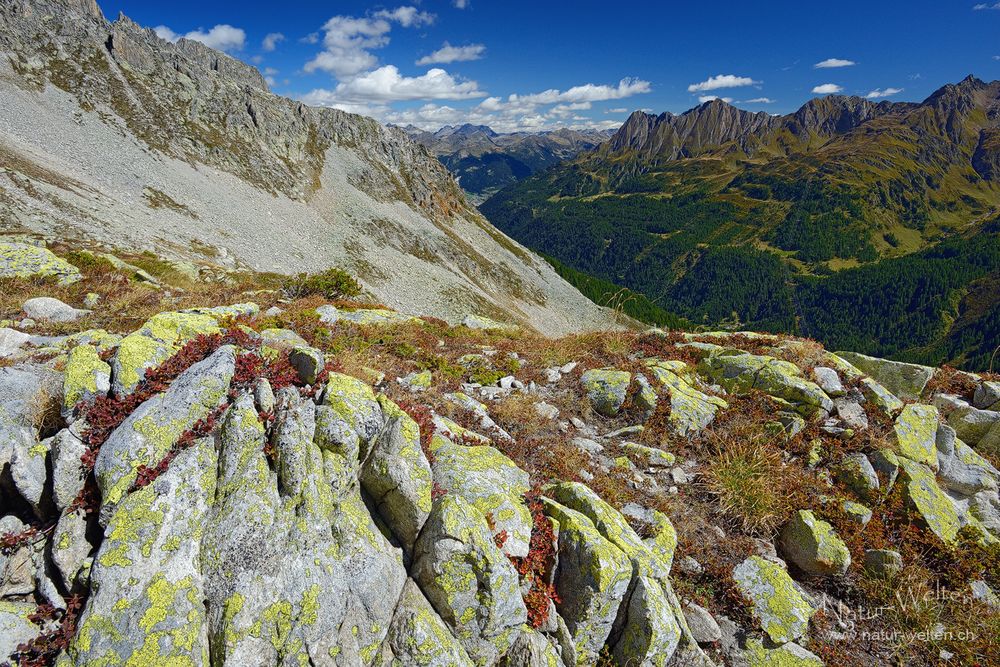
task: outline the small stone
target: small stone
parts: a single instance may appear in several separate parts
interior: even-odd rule
[[[253,389],[255,403],[259,411],[266,414],[274,412],[275,406],[275,396],[270,382],[265,378],[259,378],[255,383]]]
[[[847,427],[857,430],[863,430],[868,428],[869,422],[866,414],[862,406],[856,401],[846,397],[839,397],[834,400],[834,405],[837,415]]]
[[[559,410],[554,406],[545,402],[534,403],[534,409],[537,415],[545,419],[550,420],[556,420],[559,416]]]
[[[842,540],[838,537],[829,523],[819,519],[809,510],[800,510],[794,514],[791,520],[784,528],[781,535],[781,545],[786,556],[805,572],[815,575],[844,575],[851,564],[850,552]]]
[[[84,306],[91,309],[97,306],[101,299],[101,297],[98,293],[90,292],[86,294],[86,295],[83,301]]]
[[[893,433],[900,455],[915,462],[925,464],[933,470],[938,470],[938,460],[936,446],[939,413],[936,407],[926,405],[912,404],[904,407],[895,422]]]
[[[698,576],[704,572],[704,568],[697,560],[690,556],[684,556],[678,563],[679,569],[686,574],[693,576]]]
[[[973,406],[978,409],[1000,411],[1000,382],[994,381],[983,381],[976,389],[973,400]]]
[[[874,497],[879,488],[879,480],[876,472],[867,456],[862,453],[847,454],[835,471],[837,479],[855,493],[862,498],[869,499]]]
[[[76,321],[92,311],[74,308],[56,298],[48,297],[38,297],[27,300],[23,305],[22,309],[27,317],[37,320],[56,322],[69,322]]]
[[[402,386],[412,392],[420,392],[424,391],[430,387],[432,382],[432,374],[430,370],[416,371],[410,373],[403,377],[397,379],[397,382]]]
[[[585,372],[581,377],[581,383],[586,392],[590,404],[597,413],[607,417],[613,417],[617,415],[625,402],[632,377],[630,372],[611,369],[593,369]]]
[[[871,519],[873,514],[871,509],[859,503],[851,501],[846,501],[842,504],[842,508],[849,518],[862,526],[866,525]]]
[[[693,637],[700,644],[709,644],[721,640],[722,636],[721,628],[709,611],[693,602],[688,602],[683,609],[684,616]]]
[[[17,353],[26,344],[33,338],[28,334],[9,328],[5,327],[0,329],[0,358],[7,358]]]
[[[778,565],[757,556],[750,556],[733,570],[733,577],[739,590],[752,604],[752,612],[770,639],[777,644],[783,644],[797,639],[806,633],[810,619],[816,611],[796,587],[787,572]]]
[[[865,559],[864,566],[866,571],[877,577],[884,578],[890,578],[900,573],[903,568],[903,557],[898,551],[890,550],[870,549],[865,551]]]
[[[314,384],[318,379],[320,374],[325,366],[325,360],[322,352],[313,347],[305,346],[296,346],[290,353],[288,359],[290,364],[295,368],[301,381],[306,384]]]
[[[812,370],[813,381],[828,395],[832,398],[843,396],[845,392],[845,389],[836,370],[828,367],[818,366]]]

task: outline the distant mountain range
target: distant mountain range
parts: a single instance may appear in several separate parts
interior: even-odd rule
[[[403,128],[413,139],[425,146],[451,171],[473,202],[479,203],[500,189],[561,161],[571,159],[583,151],[592,150],[613,135],[613,131],[562,129],[540,132],[496,133],[489,126],[465,124],[458,126],[446,126],[432,133],[410,125]]]
[[[780,116],[744,111],[717,99],[679,115],[635,112],[609,140],[563,164],[506,188],[480,207],[496,226],[551,258],[580,285],[588,281],[627,287],[664,310],[712,326],[745,326],[810,335],[831,346],[919,360],[983,367],[1000,341],[1000,128],[1000,82],[987,83],[971,76],[956,84],[945,85],[921,103],[893,103],[838,96],[814,99],[792,114]]]

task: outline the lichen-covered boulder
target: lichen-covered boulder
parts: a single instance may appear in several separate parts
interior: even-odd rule
[[[635,381],[637,389],[634,396],[634,405],[644,414],[648,416],[652,415],[656,408],[658,403],[658,397],[655,390],[643,374],[636,374]]]
[[[317,413],[317,443],[324,449],[329,449],[355,462],[367,457],[370,443],[384,425],[384,418],[381,406],[370,386],[354,377],[337,373],[330,373]]]
[[[94,474],[102,494],[101,521],[106,526],[117,504],[123,499],[137,477],[139,466],[155,467],[184,432],[219,406],[225,399],[235,368],[235,348],[224,346],[202,361],[193,365],[174,380],[168,389],[143,403],[121,423],[102,446],[96,460]]]
[[[786,570],[777,564],[754,554],[741,563],[733,570],[733,577],[740,592],[752,605],[751,611],[771,640],[778,644],[794,641],[806,633],[810,619],[816,611],[796,588]]]
[[[29,641],[38,635],[40,628],[28,618],[37,612],[37,605],[32,602],[27,602],[0,600],[0,655],[5,659],[16,651],[18,646]]]
[[[528,553],[532,527],[532,518],[522,498],[530,489],[529,475],[498,450],[489,446],[466,446],[456,444],[440,436],[434,436],[431,447],[434,458],[432,469],[434,481],[448,493],[458,495],[478,509],[483,515],[491,518],[495,532],[505,531],[507,536],[502,549],[508,556],[525,557]]]
[[[257,667],[280,664],[373,664],[386,633],[406,577],[401,551],[388,542],[369,514],[356,486],[336,498],[330,488],[329,475],[339,476],[344,459],[311,441],[311,401],[298,399],[294,390],[279,392],[272,444],[276,458],[273,470],[265,453],[266,434],[249,395],[242,396],[225,412],[218,437],[220,443],[216,503],[202,540],[202,560],[213,663]]]
[[[936,407],[916,404],[912,404],[904,407],[894,423],[893,434],[898,451],[901,456],[918,463],[922,463],[934,470],[938,470],[938,461],[936,445],[936,439],[938,428],[938,411]]]
[[[627,397],[632,378],[630,372],[611,369],[592,369],[582,373],[581,382],[591,406],[597,413],[607,417],[614,417],[619,413]]]
[[[934,375],[935,369],[930,367],[873,357],[852,352],[837,352],[836,354],[875,380],[899,398],[906,400],[918,400],[927,384]]]
[[[147,486],[133,492],[115,504],[90,575],[91,592],[69,651],[76,664],[205,664],[210,652],[205,628],[204,581],[200,571],[201,537],[215,493],[216,453],[211,439],[202,439],[176,457],[167,471]]]
[[[61,406],[61,378],[59,374],[43,366],[35,365],[21,365],[14,367],[0,368],[0,473],[9,468],[15,489],[38,513],[47,478],[46,462],[49,451],[49,441],[39,442],[38,437],[40,428],[47,418]]]
[[[670,603],[657,579],[646,576],[638,576],[635,581],[629,600],[622,632],[612,651],[617,664],[641,667],[662,667],[670,661],[681,640],[681,629]]]
[[[268,328],[259,332],[262,353],[266,356],[272,357],[281,352],[288,352],[298,346],[308,346],[308,342],[297,333],[289,329],[277,328]]]
[[[560,600],[557,606],[560,615],[565,621],[575,645],[578,664],[593,664],[609,636],[632,576],[633,566],[628,556],[602,535],[587,516],[544,497],[543,504],[547,515],[555,519],[559,526],[559,557],[555,583]]]
[[[877,407],[885,414],[890,416],[899,412],[906,405],[901,400],[872,378],[865,377],[858,381],[863,395],[867,400]]]
[[[546,635],[525,626],[506,655],[501,660],[498,667],[568,667],[560,650]]]
[[[500,332],[508,332],[517,330],[517,326],[509,323],[502,323],[487,317],[473,314],[469,314],[462,320],[461,324],[469,329]]]
[[[670,397],[670,411],[669,420],[675,433],[683,437],[688,437],[700,432],[713,422],[719,410],[729,407],[727,402],[720,398],[706,394],[692,385],[687,374],[682,374],[678,367],[667,362],[655,362],[650,367],[652,373],[668,392]]]
[[[978,409],[987,410],[1000,411],[1000,382],[994,381],[983,381],[977,387],[974,393],[973,402],[973,406]]]
[[[520,593],[517,572],[511,562],[496,545],[485,518],[476,508],[457,495],[448,494],[434,503],[434,508],[414,547],[412,575],[440,616],[454,631],[460,642],[475,663],[481,665],[494,664],[510,647],[527,618],[527,611]]]
[[[547,486],[544,493],[562,506],[580,513],[587,517],[602,536],[613,544],[633,562],[636,572],[666,579],[669,575],[670,562],[664,562],[649,548],[621,514],[601,498],[591,489],[583,484],[574,482],[564,482]]]
[[[380,396],[379,402],[386,421],[385,426],[374,439],[362,466],[359,478],[364,489],[371,497],[378,511],[402,545],[409,553],[431,510],[432,475],[430,465],[421,448],[419,427],[413,419],[388,399]]]
[[[698,371],[732,392],[744,393],[756,388],[770,395],[794,404],[798,410],[808,415],[824,409],[827,413],[833,410],[833,403],[818,385],[804,378],[800,369],[791,363],[768,356],[755,355],[742,352],[709,355],[699,362]]]
[[[970,496],[982,491],[997,490],[1000,473],[990,462],[956,437],[956,432],[949,425],[939,425],[936,441],[940,466],[939,473],[939,482],[944,488],[964,496]]]
[[[954,428],[959,439],[973,446],[986,446],[985,439],[995,443],[995,437],[1000,435],[1000,411],[988,410],[980,410],[966,404],[951,411],[948,415],[948,424]]]
[[[407,579],[380,652],[380,658],[375,664],[395,664],[416,667],[470,667],[474,664],[464,649],[412,579]]]
[[[69,417],[80,402],[90,402],[99,397],[106,396],[111,387],[111,366],[100,358],[97,348],[89,344],[82,344],[70,349],[67,359],[63,382],[63,414]]]
[[[864,453],[857,452],[846,455],[836,469],[835,473],[838,480],[859,496],[866,499],[874,498],[879,490],[880,484],[877,474],[868,457]]]
[[[111,363],[113,374],[112,388],[115,395],[124,395],[132,392],[145,376],[146,371],[163,362],[190,340],[201,334],[213,334],[221,331],[216,318],[209,314],[197,313],[166,312],[155,315],[138,330],[124,337],[119,344]]]
[[[751,639],[747,641],[746,649],[742,654],[742,658],[746,661],[747,667],[825,667],[822,659],[794,642],[787,643],[775,648],[766,647],[761,641]]]
[[[46,248],[27,243],[13,242],[0,242],[0,277],[9,278],[19,278],[50,277],[55,279],[61,285],[71,284],[82,279],[82,275],[77,267],[60,258]]]
[[[950,544],[955,542],[961,523],[957,510],[948,495],[940,488],[931,469],[926,466],[901,457],[899,461],[905,483],[904,490],[906,498],[911,505],[922,517],[930,530],[943,541]]]
[[[852,562],[850,553],[846,545],[836,534],[830,524],[818,518],[809,510],[800,510],[794,514],[789,522],[782,531],[781,540],[784,554],[805,572],[815,575],[844,575]]]
[[[24,543],[11,550],[0,551],[0,598],[10,596],[27,595],[32,593],[35,589],[35,570],[33,563],[35,553],[42,545],[41,541]],[[28,527],[14,515],[8,515],[0,518],[0,535],[8,534],[19,534]]]

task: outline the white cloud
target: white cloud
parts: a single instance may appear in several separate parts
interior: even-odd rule
[[[155,26],[154,31],[160,38],[174,43],[183,37],[191,40],[200,42],[212,48],[224,51],[235,51],[240,50],[244,47],[246,36],[244,30],[225,24],[219,24],[207,31],[201,28],[182,35],[175,32],[165,25]]]
[[[1000,55],[995,55],[992,57],[995,61],[996,60],[1000,61]]]
[[[748,99],[743,103],[752,104],[771,104],[776,101],[772,99],[767,97],[757,97],[759,98]]]
[[[334,16],[325,23],[323,40],[324,50],[307,63],[304,68],[307,73],[322,70],[328,72],[343,80],[372,69],[378,64],[378,59],[369,51],[387,46],[393,22],[405,27],[416,27],[432,23],[434,16],[409,5],[390,10],[382,10],[368,17]]]
[[[402,6],[392,10],[381,10],[375,13],[375,18],[397,22],[403,27],[419,27],[423,25],[429,25],[434,22],[435,16],[429,13],[420,11],[416,8],[412,6]]]
[[[704,92],[724,88],[731,88],[755,85],[761,83],[751,78],[733,75],[720,75],[712,76],[705,81],[688,86],[688,92]]]
[[[726,103],[731,103],[733,98],[729,97],[721,97],[714,95],[703,95],[698,97],[699,103],[704,104],[704,103],[716,100],[720,100]]]
[[[441,48],[417,60],[415,64],[419,66],[434,64],[444,64],[456,62],[474,61],[482,58],[486,49],[485,45],[479,44],[472,44],[464,46],[453,46],[446,42]]]
[[[624,107],[619,107],[617,108],[612,108],[604,110],[604,114],[613,114],[624,113],[628,112],[628,109]]]
[[[813,65],[814,68],[841,68],[856,65],[856,62],[847,59],[829,58]]]
[[[459,9],[463,9],[467,8],[469,4],[469,0],[453,0],[453,6]]]
[[[638,94],[648,93],[651,89],[650,82],[638,79],[625,78],[620,80],[617,86],[586,84],[575,86],[565,91],[550,89],[539,93],[524,95],[514,94],[508,97],[508,102],[514,104],[523,104],[536,105],[562,103],[587,102],[592,102],[621,99]]]
[[[388,65],[339,83],[333,91],[319,89],[312,91],[302,98],[306,103],[319,106],[365,105],[373,103],[385,104],[389,102],[428,99],[439,99],[458,100],[482,97],[486,94],[479,90],[477,82],[458,80],[441,68],[433,68],[423,75],[416,77],[402,76],[394,65]]]
[[[832,83],[828,83],[824,84],[818,85],[812,89],[812,93],[817,94],[832,94],[841,92],[843,90],[842,86]]]
[[[989,9],[996,10],[1000,10],[1000,1],[991,5],[986,3],[980,3],[973,6],[972,10],[984,10]]]
[[[271,52],[275,50],[277,44],[285,40],[285,36],[281,33],[276,32],[270,33],[265,36],[262,42],[262,49],[267,52]]]
[[[275,77],[280,71],[276,69],[271,67],[266,67],[261,72],[269,86],[273,87],[276,81]]]
[[[876,89],[869,92],[866,96],[866,98],[871,99],[887,97],[903,92],[904,89],[900,88],[888,87],[884,89]]]
[[[319,32],[313,32],[299,39],[299,42],[306,44],[315,44],[319,42]]]

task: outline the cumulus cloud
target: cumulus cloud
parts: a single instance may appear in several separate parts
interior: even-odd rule
[[[607,85],[584,84],[562,91],[551,89],[538,93],[523,95],[514,94],[508,97],[508,103],[516,104],[542,105],[547,104],[603,101],[621,99],[638,94],[648,93],[651,89],[649,82],[640,79],[624,78],[615,86]]]
[[[285,36],[279,32],[274,32],[266,35],[262,41],[262,49],[267,52],[271,52],[275,50],[277,44],[285,40]]]
[[[446,42],[441,48],[417,60],[415,64],[419,66],[434,64],[444,64],[458,62],[472,61],[481,59],[486,49],[485,45],[479,44],[473,44],[462,46],[453,46]]]
[[[875,89],[869,92],[866,96],[866,98],[871,99],[887,97],[903,92],[904,89],[900,88],[888,87],[884,89]]]
[[[367,17],[334,16],[323,25],[323,40],[324,50],[304,65],[305,72],[320,70],[328,72],[340,79],[345,79],[374,68],[379,62],[370,50],[385,47],[389,42],[389,34],[394,23],[407,27],[417,27],[433,23],[434,16],[408,5],[389,10],[381,10]]]
[[[246,38],[244,30],[225,24],[219,24],[207,31],[201,28],[184,34],[178,34],[165,25],[156,26],[153,31],[161,38],[171,42],[177,42],[181,37],[200,42],[212,48],[224,51],[238,51],[244,47]]]
[[[818,85],[812,89],[812,93],[817,94],[833,94],[841,92],[843,90],[842,86],[832,83],[828,83],[824,84]]]
[[[712,76],[702,82],[688,85],[688,92],[703,92],[725,88],[731,88],[749,86],[761,83],[749,77],[731,75],[723,75]]]
[[[302,98],[307,104],[343,108],[345,104],[354,107],[361,105],[384,104],[389,102],[438,99],[457,100],[477,98],[485,96],[475,81],[458,80],[440,67],[431,69],[424,75],[415,77],[404,77],[394,65],[388,65],[339,83],[333,91],[318,89],[309,93]]]
[[[767,97],[760,97],[756,98],[745,100],[745,103],[750,104],[771,104],[776,101],[772,99]]]
[[[856,62],[847,59],[829,58],[828,59],[818,62],[813,65],[814,68],[841,68],[856,65]]]
[[[720,100],[727,103],[731,103],[733,98],[729,97],[721,97],[714,95],[703,95],[698,97],[699,103],[704,103],[716,100]]]

